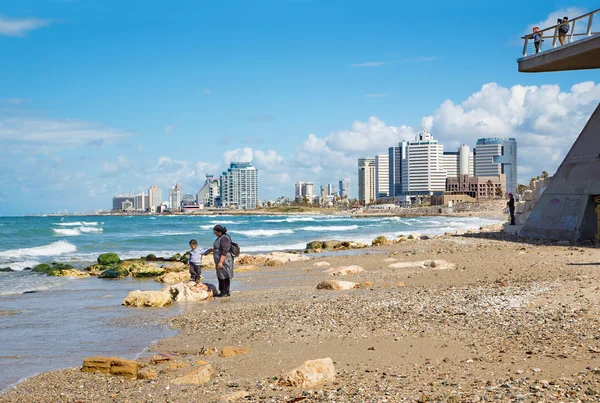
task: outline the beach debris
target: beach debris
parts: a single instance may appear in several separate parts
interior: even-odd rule
[[[344,266],[336,268],[332,268],[324,271],[324,273],[326,273],[335,276],[342,276],[354,274],[358,274],[364,271],[365,269],[360,266],[355,265],[351,265],[349,266]]]
[[[217,293],[214,285],[210,284],[198,284],[180,283],[171,286],[168,291],[173,300],[177,302],[196,302],[205,300],[211,297]]]
[[[239,273],[247,272],[252,271],[258,270],[260,268],[256,265],[242,265],[244,266],[239,266],[234,269],[234,272]]]
[[[162,275],[156,278],[155,281],[160,283],[169,284],[174,284],[187,281],[190,277],[189,273],[185,271],[180,272],[169,272]],[[201,282],[203,279],[201,276]]]
[[[162,307],[171,304],[172,300],[171,295],[168,291],[145,291],[137,290],[129,293],[128,295],[124,300],[121,305],[136,307]]]
[[[223,395],[219,398],[219,402],[222,403],[229,403],[237,401],[237,400],[245,398],[251,396],[251,394],[247,391],[239,391],[234,393]]]
[[[94,356],[83,360],[82,372],[88,372],[93,373],[97,372],[130,378],[137,378],[138,372],[138,365],[136,361],[123,359],[116,357]]]
[[[331,264],[327,262],[321,261],[322,262],[317,262],[313,264],[313,266],[320,267],[326,267],[331,266]]]
[[[251,349],[238,347],[226,346],[221,349],[221,351],[219,354],[220,358],[221,357],[229,358],[237,355],[247,354],[249,354],[253,351]]]
[[[117,264],[121,262],[121,260],[117,254],[115,253],[104,253],[97,257],[98,264],[103,265],[110,265]]]
[[[372,242],[372,246],[382,246],[389,245],[391,242],[384,236],[377,236]]]
[[[182,385],[186,384],[191,385],[201,385],[209,382],[211,377],[214,373],[214,369],[210,364],[206,364],[192,371],[181,377],[179,377],[173,380],[172,383],[178,385]]]
[[[358,288],[359,284],[354,282],[334,280],[327,280],[323,281],[317,285],[317,289],[330,290],[346,290],[356,288]]]
[[[278,384],[282,386],[286,386],[307,388],[311,388],[328,381],[332,382],[335,381],[336,374],[333,362],[331,358],[326,358],[306,361],[303,365],[293,370],[286,375],[279,379]]]

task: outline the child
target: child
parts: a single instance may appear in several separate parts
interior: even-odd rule
[[[536,54],[540,52],[540,47],[542,40],[542,35],[539,31],[539,29],[537,26],[533,28],[533,32],[532,37],[534,41],[535,48],[535,52]]]
[[[196,240],[192,239],[189,243],[191,249],[189,259],[189,270],[191,278],[190,280],[197,284],[201,282],[202,256],[207,254],[208,250],[198,248],[198,244]]]

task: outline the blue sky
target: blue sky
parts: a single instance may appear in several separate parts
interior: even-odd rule
[[[562,13],[574,14],[595,9],[592,0],[573,3],[446,1],[425,2],[304,0],[240,1],[204,1],[22,0],[0,4],[0,140],[4,146],[0,151],[0,215],[50,212],[58,210],[85,211],[110,207],[113,194],[144,191],[153,183],[166,189],[180,181],[185,192],[197,192],[206,173],[220,173],[231,159],[251,159],[260,169],[260,199],[293,194],[293,183],[300,179],[321,185],[351,176],[356,194],[356,157],[381,153],[400,139],[412,136],[425,125],[449,150],[462,142],[473,145],[479,136],[511,135],[521,140],[519,158],[521,182],[544,170],[554,171],[600,98],[595,71],[525,75],[517,72],[516,60],[523,49],[519,37],[527,28]],[[543,122],[549,104],[559,104],[563,111]],[[536,144],[541,138],[549,145],[541,153]]]

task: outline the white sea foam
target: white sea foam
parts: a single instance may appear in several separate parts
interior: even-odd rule
[[[306,231],[315,231],[320,232],[325,231],[329,232],[342,231],[348,231],[358,229],[358,225],[350,225],[348,226],[321,226],[323,227],[317,226],[309,226],[301,228],[299,228],[299,230]]]
[[[99,233],[103,232],[103,228],[99,227],[81,227],[77,228],[83,233]]]
[[[235,231],[235,233],[243,235],[249,237],[274,236],[282,234],[292,234],[295,232],[290,229],[275,229],[273,230],[249,230]]]
[[[290,223],[294,222],[315,221],[315,218],[311,217],[289,217],[287,218],[264,220],[264,222],[268,222],[277,223],[286,222]]]
[[[211,224],[209,225],[201,225],[200,228],[204,230],[209,230],[213,228],[215,226]]]
[[[64,226],[82,226],[83,224],[84,223],[78,221],[76,222],[68,222],[54,223],[55,225]]]
[[[60,229],[53,228],[53,230],[56,235],[63,236],[78,236],[82,235],[81,231],[77,228],[58,228]]]
[[[36,260],[25,260],[23,261],[7,263],[0,263],[0,267],[9,267],[14,271],[21,271],[25,268],[29,267],[32,268],[40,264],[40,262]]]
[[[219,221],[215,220],[210,222],[214,225],[221,224],[219,225],[234,224],[243,224],[249,222],[247,221],[233,221],[229,220]]]
[[[66,241],[58,241],[47,245],[29,248],[16,249],[0,252],[0,259],[13,259],[37,257],[48,256],[57,256],[69,253],[73,253],[77,250],[76,246]]]
[[[164,231],[156,234],[152,234],[152,236],[166,236],[185,235],[192,235],[196,234],[196,232],[188,231]]]

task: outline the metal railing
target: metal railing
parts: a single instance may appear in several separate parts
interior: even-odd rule
[[[600,8],[589,13],[579,16],[568,21],[569,31],[566,35],[565,40],[565,45],[600,33]],[[533,39],[533,34],[529,34],[521,38],[524,40],[523,57],[534,54],[553,49],[561,45],[559,38],[559,27],[564,24],[558,24],[539,31],[542,41],[539,46],[539,49],[536,53],[535,45]],[[546,44],[551,41],[551,47]]]

